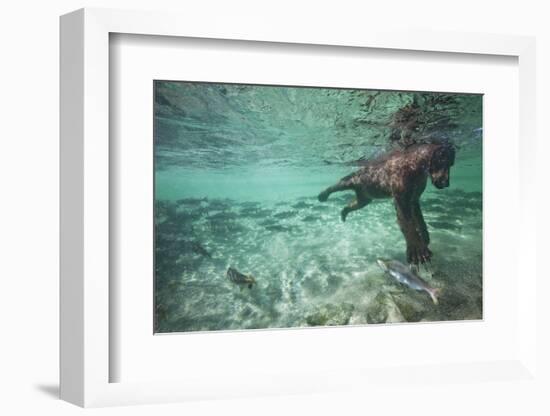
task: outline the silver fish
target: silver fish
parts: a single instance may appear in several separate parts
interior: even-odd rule
[[[440,288],[433,288],[416,273],[407,266],[400,262],[395,260],[377,259],[377,263],[383,270],[389,274],[399,282],[415,290],[428,292],[434,304],[438,305],[438,296],[440,292]]]
[[[226,274],[227,278],[232,282],[240,286],[242,291],[242,287],[247,286],[250,290],[256,282],[255,278],[251,275],[246,275],[231,267],[229,267]]]

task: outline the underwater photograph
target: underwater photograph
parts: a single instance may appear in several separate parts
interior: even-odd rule
[[[154,80],[154,333],[359,325],[483,319],[482,238],[482,179],[483,95],[475,94],[258,85]]]

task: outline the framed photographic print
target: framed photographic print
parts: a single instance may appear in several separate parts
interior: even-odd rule
[[[482,319],[482,94],[362,90],[154,80],[155,251],[155,333],[215,330],[250,329],[429,321]]]
[[[536,218],[527,214],[535,201],[524,197],[532,185],[525,170],[534,163],[534,41],[530,38],[468,34],[393,33],[374,31],[328,33],[320,27],[305,35],[297,28],[243,26],[244,34],[234,35],[230,21],[206,27],[188,17],[165,14],[85,9],[61,18],[61,245],[61,397],[84,407],[263,395],[376,390],[399,378],[401,387],[437,382],[538,383],[534,376],[536,267],[534,263]]]

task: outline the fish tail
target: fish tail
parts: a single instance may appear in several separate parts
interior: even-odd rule
[[[439,294],[440,296],[441,290],[440,288],[436,288],[428,290],[428,292],[434,304],[437,305],[439,304],[438,298]]]

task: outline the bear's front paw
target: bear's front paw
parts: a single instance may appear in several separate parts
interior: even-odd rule
[[[417,265],[421,262],[423,264],[430,261],[432,254],[427,245],[415,245],[407,247],[407,260],[409,264],[413,264]]]
[[[342,222],[345,222],[348,214],[349,214],[350,210],[349,207],[344,207],[341,211],[341,218]]]
[[[324,202],[327,201],[328,197],[329,197],[330,193],[323,191],[318,195],[318,199],[320,202]]]

